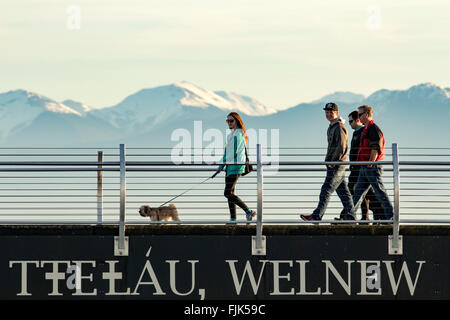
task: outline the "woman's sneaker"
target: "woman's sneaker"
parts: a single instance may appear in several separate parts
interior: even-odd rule
[[[246,217],[247,221],[252,221],[253,218],[256,214],[257,213],[253,210],[248,211],[250,212],[246,212]]]

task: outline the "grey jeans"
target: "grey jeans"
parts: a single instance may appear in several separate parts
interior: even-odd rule
[[[323,216],[327,207],[329,200],[333,192],[336,191],[344,207],[345,212],[343,215],[344,220],[355,220],[355,212],[351,194],[348,187],[347,183],[345,179],[345,166],[337,166],[331,167],[327,166],[327,174],[324,182],[322,186],[319,198],[319,202],[317,208],[313,211],[312,215],[315,220],[320,220]]]

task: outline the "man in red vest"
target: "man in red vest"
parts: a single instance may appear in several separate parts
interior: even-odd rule
[[[384,159],[385,155],[385,141],[383,133],[379,127],[374,122],[372,118],[373,114],[373,109],[367,105],[358,107],[358,114],[361,121],[365,127],[361,133],[360,146],[358,152],[357,161],[379,161]],[[376,164],[372,165],[361,166],[358,180],[355,187],[355,193],[353,197],[353,201],[355,208],[355,213],[371,186],[378,200],[383,207],[385,219],[389,220],[393,218],[393,208],[388,196],[382,180],[383,168],[379,165]]]

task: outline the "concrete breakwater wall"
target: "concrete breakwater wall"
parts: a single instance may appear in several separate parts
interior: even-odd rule
[[[115,238],[118,234],[118,227],[111,225],[56,225],[0,226],[0,284],[0,299],[45,299],[168,300],[237,300],[374,299],[427,300],[450,299],[450,226],[401,226],[400,233],[403,238],[403,254],[391,256],[388,251],[388,236],[392,234],[391,226],[266,225],[263,231],[266,242],[266,255],[252,255],[252,237],[256,233],[254,225],[215,226],[197,225],[170,225],[126,226],[127,253],[119,256],[115,250]]]

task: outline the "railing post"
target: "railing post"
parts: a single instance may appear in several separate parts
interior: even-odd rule
[[[400,197],[400,185],[399,162],[398,147],[397,143],[393,143],[392,146],[393,175],[394,181],[394,201],[393,224],[393,232],[392,236],[389,236],[389,254],[394,255],[402,255],[403,251],[402,240],[402,236],[399,235],[399,231]]]
[[[119,255],[124,256],[128,255],[128,239],[125,235],[126,208],[126,168],[125,145],[120,143],[120,206],[119,229],[119,237],[116,237],[115,242],[116,242],[115,249],[115,255]]]
[[[262,161],[261,144],[257,144],[257,211],[256,232],[256,236],[252,237],[252,255],[266,255],[266,238],[262,235],[263,225],[262,221],[263,215],[263,170]]]
[[[97,224],[102,224],[103,220],[103,185],[102,187],[103,179],[103,171],[98,169],[97,174]],[[99,163],[98,168],[101,169],[102,167],[103,157],[103,153],[102,151],[98,151],[98,161]]]

